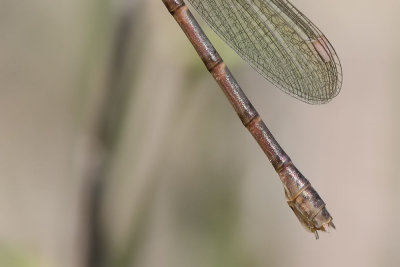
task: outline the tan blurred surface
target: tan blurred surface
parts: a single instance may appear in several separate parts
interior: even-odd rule
[[[398,212],[400,183],[397,169],[399,142],[398,74],[400,69],[398,1],[292,1],[295,5],[322,29],[334,46],[342,62],[344,82],[341,94],[329,104],[312,106],[297,101],[272,86],[238,58],[207,29],[241,85],[277,139],[298,167],[322,195],[337,227],[336,231],[321,235],[318,241],[303,229],[287,206],[280,181],[260,149],[239,121],[223,94],[202,65],[177,25],[160,1],[142,1],[140,5],[129,5],[129,1],[5,1],[0,4],[0,171],[0,266],[84,266],[86,249],[87,166],[97,108],[107,81],[114,31],[119,17],[129,8],[143,7],[132,27],[135,34],[129,50],[128,76],[132,75],[132,92],[110,172],[107,177],[102,216],[107,245],[108,266],[194,266],[400,266]]]

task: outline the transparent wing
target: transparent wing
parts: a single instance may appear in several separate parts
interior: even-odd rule
[[[286,0],[188,0],[197,11],[215,32],[255,69],[263,76],[287,93],[305,102],[312,104],[326,103],[339,93],[342,81],[342,72],[340,62],[334,49],[320,30],[304,15]]]

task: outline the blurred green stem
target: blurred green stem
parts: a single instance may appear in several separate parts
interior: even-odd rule
[[[106,84],[104,96],[99,109],[97,121],[94,128],[93,139],[95,140],[92,150],[93,159],[90,165],[89,177],[87,233],[88,233],[87,267],[100,267],[105,265],[107,255],[106,251],[107,247],[102,224],[102,205],[104,194],[106,180],[112,164],[123,124],[131,92],[132,84],[131,76],[135,73],[127,73],[127,67],[129,62],[131,46],[134,35],[133,28],[134,22],[137,18],[137,7],[131,4],[135,2],[127,0],[121,15],[118,19],[115,29],[115,36],[112,42],[110,62],[108,68],[108,80]]]

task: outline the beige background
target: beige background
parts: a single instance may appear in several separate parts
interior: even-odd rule
[[[258,146],[243,127],[217,86],[208,74],[161,1],[70,1],[18,1],[4,0],[0,5],[0,266],[84,266],[87,177],[88,152],[93,143],[92,128],[108,75],[112,44],[118,19],[125,11],[134,10],[133,35],[130,43],[126,77],[132,90],[126,117],[106,186],[103,213],[104,232],[107,237],[109,266],[116,266],[122,255],[128,255],[120,266],[154,267],[159,266],[363,266],[400,266],[399,198],[400,186],[398,170],[399,160],[399,44],[399,1],[296,0],[292,2],[322,29],[337,50],[343,66],[344,82],[341,93],[330,104],[311,106],[300,102],[279,91],[262,78],[205,28],[244,89],[277,139],[299,168],[321,193],[338,229],[330,234],[321,234],[318,241],[303,229],[287,206],[280,181]]]

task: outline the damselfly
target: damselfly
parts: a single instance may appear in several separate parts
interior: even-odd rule
[[[326,103],[339,93],[342,81],[341,65],[334,49],[320,30],[304,15],[290,3],[286,0],[188,0],[213,30],[244,59],[264,77],[290,95],[310,104]],[[287,201],[289,205],[302,224],[318,238],[318,230],[327,231],[329,227],[335,228],[331,216],[327,210],[324,202],[308,181],[298,170],[274,138],[232,75],[229,70],[188,9],[183,0],[162,0],[171,14],[172,14],[231,103],[245,126],[251,133],[265,153],[279,175],[283,184]]]

